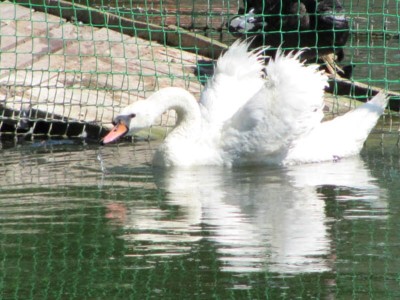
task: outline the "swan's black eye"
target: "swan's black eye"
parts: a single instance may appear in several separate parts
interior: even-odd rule
[[[121,115],[120,115],[114,118],[114,121],[113,119],[112,123],[115,127],[116,125],[121,123],[126,125],[129,126],[130,122],[130,120],[136,116],[136,114],[132,113],[133,114]]]

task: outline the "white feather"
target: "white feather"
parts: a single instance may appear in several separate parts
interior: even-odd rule
[[[268,63],[266,70],[267,76],[263,86],[252,99],[237,112],[232,119],[227,122],[223,136],[223,149],[228,152],[231,157],[232,161],[239,161],[245,164],[261,161],[265,163],[279,163],[286,155],[291,143],[308,132],[322,120],[323,116],[322,112],[324,88],[327,84],[327,77],[317,70],[317,65],[306,66],[298,60],[298,55],[289,54],[285,57],[279,50],[276,57]]]
[[[316,65],[306,66],[299,61],[298,54],[283,55],[279,50],[275,59],[271,59],[266,67],[263,64],[262,50],[248,51],[249,44],[245,42],[235,42],[217,62],[214,76],[209,80],[199,102],[186,90],[172,87],[159,90],[146,100],[137,102],[124,109],[123,115],[132,117],[128,127],[130,134],[153,123],[157,116],[170,109],[176,110],[178,117],[177,126],[167,137],[154,156],[154,165],[166,166],[224,165],[263,164],[274,164],[281,165],[316,162],[358,154],[365,140],[383,112],[388,100],[381,92],[369,102],[346,114],[331,121],[321,123],[324,89],[327,84],[327,77],[318,70]],[[268,75],[264,78],[261,74],[264,66]]]

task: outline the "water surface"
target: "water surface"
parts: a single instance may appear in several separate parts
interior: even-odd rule
[[[0,159],[0,258],[2,271],[0,277],[0,299],[108,298],[139,299],[237,298],[254,299],[380,298],[387,299],[399,297],[400,253],[399,156],[395,136],[386,136],[380,146],[381,135],[375,134],[370,139],[361,156],[340,161],[284,168],[270,167],[228,169],[213,167],[184,170],[162,170],[151,167],[149,163],[155,143],[120,144],[102,148],[77,141],[41,141],[18,143],[3,143]]]

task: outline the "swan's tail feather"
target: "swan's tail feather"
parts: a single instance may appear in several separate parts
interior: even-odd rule
[[[312,162],[316,162],[333,159],[335,157],[346,157],[358,154],[361,150],[370,133],[376,125],[388,102],[388,98],[383,91],[376,95],[368,102],[363,104],[341,116],[337,117],[330,121],[322,122],[319,126],[303,139],[299,140],[291,150],[285,160],[285,164]]]
[[[349,126],[356,123],[358,128],[362,128],[369,133],[373,128],[376,124],[379,118],[383,114],[388,102],[389,98],[383,91],[380,92],[367,102],[359,106],[355,109],[331,121],[335,121],[339,124],[346,124]]]
[[[379,109],[383,111],[381,112],[382,114],[384,110],[388,104],[389,98],[383,91],[381,91],[370,100],[366,103],[368,104],[376,106]]]
[[[383,113],[388,103],[389,98],[387,96],[384,92],[380,92],[370,100],[362,105],[340,117],[338,117],[332,121],[342,122],[344,128],[348,128],[357,123],[358,130],[355,129],[355,132],[362,136],[365,140],[370,132],[376,125],[380,117]],[[364,136],[365,132],[367,134]]]

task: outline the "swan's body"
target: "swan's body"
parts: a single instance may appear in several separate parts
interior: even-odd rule
[[[166,111],[172,109],[176,111],[178,117],[176,126],[157,150],[154,156],[154,165],[163,166],[223,165],[264,164],[287,164],[317,162],[357,154],[372,128],[373,128],[387,103],[387,99],[381,94],[377,96],[373,100],[346,114],[331,121],[322,123],[323,90],[327,83],[327,77],[317,70],[317,66],[305,66],[299,62],[297,55],[290,54],[286,56],[280,53],[266,66],[267,78],[262,78],[263,60],[259,53],[247,52],[248,44],[236,41],[223,56],[218,60],[214,76],[208,82],[199,102],[186,90],[173,87],[161,89],[146,100],[137,101],[124,109],[114,121],[116,127],[102,140],[105,144],[113,141],[124,134],[130,134],[152,125],[156,118]]]

